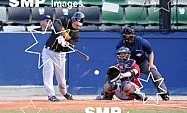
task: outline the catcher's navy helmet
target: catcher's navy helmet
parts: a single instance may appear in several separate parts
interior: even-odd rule
[[[129,49],[130,48],[124,47],[119,48],[116,52],[116,56],[117,55],[119,61],[123,61],[123,62],[127,61],[130,56],[131,52]],[[122,53],[126,53],[124,55],[120,54]]]

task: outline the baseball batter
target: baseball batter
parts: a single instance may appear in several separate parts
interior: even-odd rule
[[[66,86],[65,73],[66,53],[67,52],[71,50],[66,46],[68,45],[72,47],[73,47],[77,44],[80,39],[78,28],[83,25],[83,22],[85,17],[83,13],[81,12],[76,12],[72,17],[71,19],[64,17],[63,16],[58,19],[54,20],[54,32],[53,30],[45,45],[42,52],[42,60],[44,65],[43,70],[43,77],[44,85],[48,94],[48,100],[54,102],[61,101],[56,97],[53,85],[53,79],[54,73],[55,71],[56,78],[57,80],[60,93],[67,99],[70,100],[74,99],[73,98],[71,94],[67,92]],[[70,29],[69,35],[67,32],[64,31],[68,29]]]
[[[141,77],[140,76],[140,70],[138,65],[137,65],[135,60],[131,59],[130,58],[130,52],[129,48],[123,47],[122,47],[118,49],[116,53],[117,57],[117,63],[113,66],[109,67],[109,68],[107,71],[106,80],[104,84],[104,89],[101,93],[101,95],[96,97],[97,100],[112,100],[114,95],[118,98],[122,100],[134,100],[132,99],[141,100],[146,100],[146,98],[143,93],[140,92],[140,88],[141,86],[137,78]]]

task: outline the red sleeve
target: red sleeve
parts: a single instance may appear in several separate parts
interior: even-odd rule
[[[140,69],[138,65],[137,66],[136,62],[132,65],[131,69],[137,69],[138,71],[138,72],[134,77],[134,83],[139,87],[141,87],[141,85],[139,81],[138,82],[138,78],[140,78]]]

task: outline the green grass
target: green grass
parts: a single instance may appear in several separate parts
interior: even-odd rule
[[[120,113],[187,113],[187,110],[161,110],[147,109],[138,109],[134,110],[122,110],[122,112]],[[38,113],[86,113],[82,110],[77,111],[73,110],[63,111],[64,110],[51,111],[43,110]],[[16,110],[18,111],[9,110],[7,111],[0,111],[0,113],[24,113],[20,110],[21,111]],[[26,113],[36,113],[39,111],[23,111]],[[93,113],[97,113],[96,111]]]

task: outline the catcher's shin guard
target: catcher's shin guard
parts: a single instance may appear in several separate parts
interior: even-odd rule
[[[106,100],[112,100],[113,98],[114,93],[110,93],[106,92],[105,93],[104,95]]]
[[[110,93],[103,91],[102,90],[101,95],[98,96],[97,95],[96,100],[112,100],[113,98],[114,93],[112,92]]]

